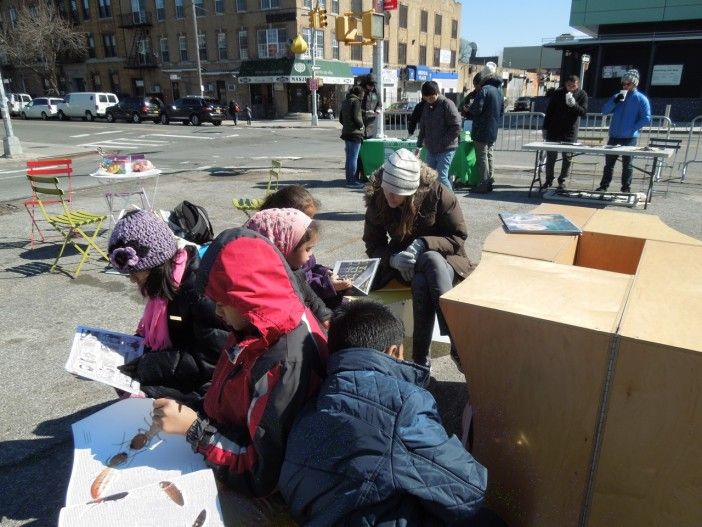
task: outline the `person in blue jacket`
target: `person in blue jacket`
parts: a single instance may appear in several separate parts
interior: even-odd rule
[[[449,437],[442,424],[433,396],[424,388],[429,378],[429,368],[402,361],[404,327],[386,306],[371,300],[357,300],[340,306],[333,315],[328,336],[330,356],[326,377],[317,399],[308,404],[290,433],[278,486],[296,521],[305,526],[358,525],[388,526],[489,525],[483,519],[490,511],[481,510],[487,483],[487,471],[464,448],[456,436]]]
[[[637,90],[639,79],[639,72],[634,68],[625,73],[621,80],[622,90],[610,98],[604,105],[602,109],[603,114],[612,114],[609,130],[609,136],[608,145],[631,146],[636,145],[640,129],[651,123],[651,111],[649,101],[645,95]],[[597,191],[606,191],[611,183],[614,166],[619,155],[606,155],[603,176]],[[630,192],[633,170],[631,164],[632,160],[631,156],[622,156],[622,169],[621,192]]]

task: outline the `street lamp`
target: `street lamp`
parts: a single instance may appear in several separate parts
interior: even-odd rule
[[[199,86],[199,90],[200,96],[204,96],[204,88],[202,78],[202,72],[200,56],[199,49],[199,35],[198,31],[197,20],[196,5],[194,0],[191,3],[192,8],[193,24],[195,36],[195,46],[196,64]]]

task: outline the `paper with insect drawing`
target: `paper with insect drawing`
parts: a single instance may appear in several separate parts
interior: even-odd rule
[[[203,456],[194,452],[183,436],[160,433],[155,435],[147,442],[143,436],[136,438],[139,433],[149,435],[153,400],[144,398],[130,398],[115,403],[72,425],[75,446],[73,466],[67,492],[66,505],[70,506],[89,502],[100,498],[173,478],[206,468]]]
[[[101,502],[76,505],[61,509],[58,527],[81,526],[121,527],[134,525],[143,526],[193,526],[198,517],[205,520],[198,525],[211,527],[224,525],[215,479],[211,470],[207,469],[160,481],[146,486],[106,496]]]
[[[380,263],[380,258],[373,258],[369,259],[347,260],[336,261],[332,272],[342,279],[346,279],[351,281],[353,290],[364,295],[368,295]]]
[[[66,370],[82,377],[101,382],[130,393],[139,393],[140,389],[139,382],[120,372],[117,368],[143,355],[143,338],[135,335],[129,335],[103,329],[81,326],[77,326],[70,354],[65,366]]]

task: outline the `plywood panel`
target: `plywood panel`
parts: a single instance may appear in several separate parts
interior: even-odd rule
[[[665,224],[657,216],[633,212],[604,209],[596,211],[594,215],[588,220],[584,227],[584,231],[605,234],[624,236],[643,239],[673,242],[696,245],[702,245],[702,241],[678,232]]]
[[[679,349],[624,337],[621,343],[610,400],[601,456],[595,481],[594,494],[590,515],[589,526],[655,526],[698,527],[702,524],[702,399],[702,357],[699,352]]]
[[[575,258],[575,265],[583,267],[633,275],[636,271],[639,263],[640,256],[643,250],[646,240],[640,238],[585,232],[581,235],[578,245]]]

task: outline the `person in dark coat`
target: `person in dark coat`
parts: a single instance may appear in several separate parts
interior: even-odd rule
[[[377,118],[382,106],[376,87],[376,77],[372,74],[368,74],[364,80],[364,94],[362,100],[362,104],[363,118],[365,130],[364,138],[374,138],[376,133]]]
[[[473,270],[464,250],[467,231],[463,215],[455,194],[439,182],[435,171],[419,161],[413,153],[406,149],[400,149],[389,156],[384,165],[375,172],[372,184],[367,187],[365,200],[366,206],[363,239],[368,257],[382,259],[373,286],[376,290],[394,278],[411,285],[412,291],[414,323],[413,338],[413,359],[416,363],[427,366],[431,363],[429,354],[435,317],[438,316],[441,335],[448,335],[449,331],[439,307],[439,298]],[[451,354],[459,367],[457,351],[452,342]]]
[[[436,409],[436,401],[425,388],[429,380],[429,369],[403,361],[403,325],[386,306],[372,300],[359,300],[343,305],[335,311],[328,336],[330,356],[326,378],[316,399],[307,406],[291,431],[279,481],[279,488],[294,517],[301,525],[436,526],[452,525],[466,527],[476,525],[487,484],[487,471],[464,448],[456,436],[448,436]]]
[[[470,107],[477,96],[481,85],[482,77],[480,73],[477,73],[473,78],[472,82],[474,89],[465,96],[462,102],[461,109],[460,109],[462,117],[464,118],[463,129],[472,132],[473,120],[473,116],[470,111]]]
[[[363,116],[361,108],[362,104],[363,89],[359,85],[354,85],[349,91],[342,105],[339,117],[339,121],[342,125],[342,130],[341,137],[344,141],[345,145],[345,164],[346,186],[352,188],[361,188],[362,185],[356,176],[357,172],[358,158],[361,146],[364,136],[364,127]]]
[[[475,147],[477,169],[481,177],[481,182],[471,191],[477,193],[484,193],[491,192],[494,184],[494,147],[504,111],[504,100],[501,89],[502,79],[496,75],[496,65],[488,61],[481,73],[481,86],[475,99],[471,105],[470,112],[473,117],[473,125],[471,134]]]
[[[238,113],[240,110],[240,108],[237,102],[233,99],[229,101],[229,104],[228,109],[235,126],[238,125]]]
[[[210,385],[213,372],[228,335],[225,324],[215,315],[215,304],[196,291],[195,282],[200,260],[195,246],[178,247],[177,239],[164,221],[151,212],[140,210],[126,213],[116,224],[110,237],[108,250],[111,264],[116,270],[129,275],[147,301],[144,313],[138,325],[137,334],[144,337],[145,351],[143,356],[121,367],[121,371],[140,382],[142,392],[149,397],[170,397],[182,403],[197,407]]]
[[[588,97],[586,92],[579,88],[579,78],[575,75],[570,75],[566,80],[564,87],[560,88],[553,93],[549,100],[543,124],[543,137],[545,141],[554,142],[573,142],[577,141],[580,117],[587,115]],[[554,168],[559,152],[547,152],[545,165],[546,179],[541,189],[551,188],[554,178]],[[558,189],[564,189],[571,163],[572,154],[563,152],[561,170],[558,180]]]

